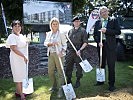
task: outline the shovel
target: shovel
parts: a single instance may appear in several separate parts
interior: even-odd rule
[[[61,57],[58,56],[61,67],[61,68],[63,72],[64,77],[66,85],[61,86],[63,87],[63,90],[66,97],[66,100],[71,100],[76,98],[76,95],[73,88],[71,83],[67,84],[67,81],[66,76],[64,70],[64,68],[62,62]],[[57,45],[56,46],[55,45],[57,54],[59,54],[59,51]]]
[[[79,58],[80,56],[81,62],[79,63],[82,68],[84,71],[85,72],[90,72],[93,68],[87,60],[83,60],[81,56],[79,55],[78,54]],[[75,51],[77,52],[77,50],[74,45],[71,41],[67,35],[65,35],[67,39],[70,43]]]
[[[22,80],[24,81],[22,82],[23,88],[23,93],[28,94],[30,94],[34,92],[33,83],[33,78],[28,78],[28,61],[26,64],[26,78]],[[27,44],[27,51],[28,53],[28,42]],[[27,54],[27,55],[28,55],[29,54]]]
[[[96,80],[99,82],[104,82],[105,80],[105,69],[103,69],[101,68],[102,64],[102,47],[100,45],[100,67],[96,69]],[[100,43],[102,44],[102,33],[101,31]]]

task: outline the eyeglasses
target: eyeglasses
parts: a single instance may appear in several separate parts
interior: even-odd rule
[[[12,27],[18,24],[19,25],[21,26],[21,22],[18,20],[14,20],[11,25]]]

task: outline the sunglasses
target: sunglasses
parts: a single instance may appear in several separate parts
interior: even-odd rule
[[[14,20],[11,25],[12,27],[16,25],[20,25],[21,27],[21,22],[18,20]]]

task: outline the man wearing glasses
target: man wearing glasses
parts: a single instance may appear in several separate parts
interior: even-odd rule
[[[99,11],[100,15],[100,19],[95,23],[94,34],[94,39],[97,44],[97,48],[99,56],[99,60],[100,58],[100,47],[102,47],[102,61],[101,68],[105,69],[105,68],[107,62],[108,68],[108,77],[109,91],[114,91],[115,89],[114,82],[115,84],[115,69],[116,53],[116,40],[115,36],[121,34],[120,27],[116,18],[114,17],[109,17],[109,11],[107,7],[105,6],[101,6],[103,7],[100,7]],[[98,82],[94,85],[97,86],[105,84],[103,83],[105,82],[100,82],[96,81]],[[102,31],[102,43],[100,43],[100,34]]]

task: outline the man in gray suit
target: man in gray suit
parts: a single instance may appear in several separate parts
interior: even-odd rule
[[[111,91],[115,90],[115,85],[114,87],[115,79],[115,69],[116,53],[116,40],[115,36],[121,34],[120,27],[116,18],[114,17],[109,17],[109,11],[107,7],[103,6],[101,7],[100,7],[99,11],[100,15],[100,19],[95,23],[94,34],[94,39],[97,44],[97,48],[99,56],[99,60],[100,58],[100,47],[102,47],[102,55],[103,53],[102,58],[102,63],[101,68],[105,68],[106,64],[106,60],[107,61],[108,69],[108,76],[109,90]],[[102,85],[105,83],[103,82],[97,82],[95,85],[97,86]],[[103,36],[102,41],[102,45],[100,42],[100,35],[101,31]]]

